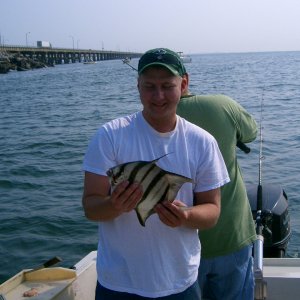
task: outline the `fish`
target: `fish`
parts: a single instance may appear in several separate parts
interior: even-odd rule
[[[155,213],[154,208],[157,204],[165,200],[173,202],[179,190],[183,184],[188,182],[193,183],[192,179],[175,173],[169,172],[159,167],[156,163],[157,161],[168,154],[164,155],[151,161],[136,161],[124,163],[111,168],[107,172],[112,189],[120,183],[124,181],[128,180],[130,184],[136,182],[142,185],[143,191],[142,197],[135,208],[136,213],[140,224],[145,227],[146,220],[153,214]]]

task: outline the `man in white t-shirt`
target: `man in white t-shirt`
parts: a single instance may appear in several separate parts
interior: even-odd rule
[[[140,59],[138,67],[138,88],[143,110],[128,116],[113,120],[103,125],[92,139],[85,155],[83,166],[85,172],[83,206],[87,219],[99,222],[99,237],[97,261],[97,281],[96,300],[121,299],[147,299],[152,298],[168,300],[179,299],[197,300],[201,298],[197,278],[201,249],[197,231],[213,227],[217,222],[220,212],[220,187],[229,181],[228,173],[216,142],[210,134],[182,118],[176,115],[177,104],[188,83],[183,76],[186,71],[177,53],[165,48],[160,48],[147,51]],[[136,183],[130,184],[126,181],[122,182],[112,191],[106,172],[110,168],[123,163],[135,161],[151,161],[166,154],[157,163],[162,169],[191,178],[194,183],[185,183],[179,191],[174,202],[165,201],[155,206],[155,213],[147,219],[145,227],[141,226],[134,209],[143,195],[142,186]]]

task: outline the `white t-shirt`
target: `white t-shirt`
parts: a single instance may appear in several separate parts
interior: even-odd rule
[[[111,221],[99,222],[99,237],[97,263],[98,281],[105,287],[112,290],[137,294],[146,297],[161,297],[182,292],[196,281],[200,257],[200,245],[197,230],[183,227],[173,228],[166,226],[161,222],[155,213],[147,219],[145,227],[139,224],[136,212],[125,213]],[[113,166],[127,162],[143,160],[150,161],[169,153],[156,164],[165,170],[194,179],[194,183],[185,183],[179,191],[176,198],[182,201],[188,206],[193,206],[193,192],[207,191],[224,185],[229,179],[225,165],[215,140],[210,134],[177,115],[177,124],[174,131],[167,133],[160,133],[153,129],[145,120],[141,112],[132,115],[114,120],[103,125],[91,141],[85,156],[83,166],[83,170],[102,175],[106,175],[106,171]]]

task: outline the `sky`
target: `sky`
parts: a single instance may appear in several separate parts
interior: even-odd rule
[[[253,52],[270,51],[300,51],[300,0],[150,0],[5,0],[0,0],[0,34],[1,44],[20,45],[35,45],[38,40],[51,42],[53,47],[58,47],[120,51],[144,52],[151,48],[166,47],[176,51],[182,51],[188,54],[205,53]]]

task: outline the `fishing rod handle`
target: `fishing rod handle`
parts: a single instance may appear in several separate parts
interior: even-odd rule
[[[246,145],[246,144],[238,140],[236,144],[237,147],[241,150],[247,154],[250,153],[251,149],[247,146]]]

